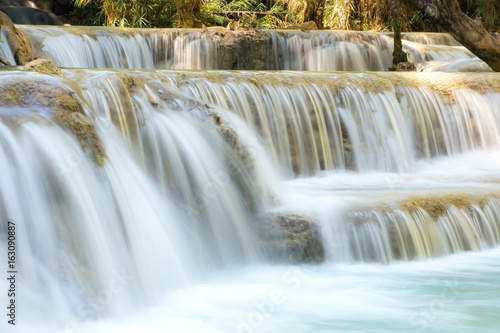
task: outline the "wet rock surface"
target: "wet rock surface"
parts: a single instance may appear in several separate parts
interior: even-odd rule
[[[429,257],[447,254],[448,249],[453,249],[454,252],[476,250],[493,246],[497,244],[495,237],[491,238],[492,232],[499,222],[498,217],[490,213],[493,207],[498,204],[499,192],[473,194],[467,193],[416,196],[398,201],[393,204],[355,210],[349,212],[343,217],[352,235],[370,231],[377,233],[388,241],[390,252],[394,259],[400,259],[409,260],[418,257]],[[362,245],[353,246],[352,251],[357,259],[376,259],[372,254],[361,248],[366,245],[361,239]]]
[[[417,71],[416,65],[414,63],[410,62],[399,62],[396,67],[396,71],[401,71],[406,72]]]
[[[32,45],[30,40],[26,34],[15,27],[13,23],[8,16],[4,13],[0,11],[0,25],[1,29],[5,32],[7,40],[9,44],[15,59],[18,65],[23,65],[33,60],[33,54]]]
[[[271,213],[260,219],[258,223],[258,231],[261,238],[262,245],[272,259],[279,262],[292,263],[316,263],[324,261],[325,257],[319,225],[317,219],[294,213]]]
[[[58,75],[59,76],[63,76],[63,75],[60,69],[56,66],[49,60],[45,59],[37,59],[25,64],[24,69],[30,71],[38,72],[42,73]]]
[[[11,110],[16,109],[16,113],[0,113],[0,118],[6,122],[17,117],[37,121],[48,121],[66,128],[76,137],[82,148],[92,159],[96,165],[103,165],[103,160],[106,152],[100,143],[91,121],[85,114],[83,107],[83,102],[75,91],[55,77],[51,76],[34,74],[30,75],[20,74],[11,75],[3,75],[0,81],[0,109]]]
[[[219,48],[218,69],[224,69],[235,70],[237,69],[262,70],[270,69],[268,63],[271,56],[271,38],[270,34],[259,30],[236,30],[234,31],[227,30],[217,32],[221,38],[219,44]]]

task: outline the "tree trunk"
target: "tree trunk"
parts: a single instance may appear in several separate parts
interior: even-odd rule
[[[408,61],[407,55],[403,50],[402,42],[401,37],[401,26],[399,16],[399,11],[398,0],[391,0],[390,4],[393,21],[394,39],[393,67],[395,69],[398,63],[404,62]]]
[[[179,28],[201,28],[202,24],[201,15],[201,0],[174,0],[177,7],[177,13],[178,17],[177,19]]]
[[[428,16],[433,19],[455,37],[461,43],[473,53],[485,62],[495,71],[500,71],[500,34],[489,33],[479,19],[473,20],[461,11],[457,0],[407,0]]]
[[[318,27],[318,29],[323,29],[324,27],[323,22],[325,6],[326,0],[307,0],[306,6],[304,14],[304,18],[303,22],[314,21]]]

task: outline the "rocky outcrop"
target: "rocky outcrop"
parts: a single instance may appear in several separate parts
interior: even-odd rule
[[[401,62],[396,65],[396,71],[407,71],[405,72],[412,71],[417,71],[416,65],[414,63],[410,62]]]
[[[30,40],[25,33],[16,28],[8,16],[4,13],[0,11],[0,25],[1,29],[5,32],[8,42],[14,56],[17,65],[23,65],[33,60],[33,54],[32,45]]]
[[[52,76],[35,74],[27,75],[23,73],[17,73],[10,75],[3,75],[0,81],[0,107],[17,108],[18,112],[14,113],[0,114],[2,121],[8,122],[9,119],[21,116],[25,119],[27,115],[34,114],[40,119],[46,119],[50,122],[66,128],[76,137],[82,148],[92,159],[96,164],[102,166],[104,162],[105,152],[99,141],[91,120],[86,116],[82,105],[82,101],[75,91],[69,88],[62,80]]]
[[[291,263],[316,263],[324,261],[325,255],[319,225],[316,219],[293,213],[271,213],[262,218],[258,223],[258,231],[263,247],[267,252],[272,260],[280,262]]]
[[[63,75],[60,69],[56,66],[49,60],[45,59],[37,59],[25,64],[24,69],[30,71],[38,72],[42,73],[58,75],[59,76],[63,76]]]
[[[236,69],[249,70],[266,70],[268,66],[268,60],[271,59],[271,35],[259,30],[219,30],[218,34],[221,38],[219,44],[219,51],[218,64],[217,68],[221,69],[238,70]]]
[[[313,30],[318,30],[318,28],[317,24],[313,21],[308,21],[306,22],[305,22],[288,26],[287,27],[286,29],[291,30],[300,30],[304,31]]]

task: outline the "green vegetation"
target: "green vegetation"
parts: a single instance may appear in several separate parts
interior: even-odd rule
[[[170,0],[72,0],[77,7],[84,7],[88,11],[82,13],[81,9],[78,9],[73,12],[73,23],[77,22],[83,25],[103,25],[115,27],[135,27],[139,28],[160,27],[171,27],[175,24],[173,18],[176,14],[176,5]]]
[[[281,0],[276,2],[269,10],[266,5],[258,0],[236,0],[232,1],[222,0],[208,0],[203,3],[202,12],[203,16],[207,25],[225,26],[231,22],[235,21],[239,22],[243,26],[257,27],[265,29],[276,29],[287,25],[286,16],[287,12]]]
[[[120,27],[201,27],[201,23],[207,26],[226,26],[230,24],[236,27],[281,28],[315,18],[319,10],[311,14],[311,6],[321,6],[323,0],[178,0],[72,0],[76,8],[70,15],[70,23],[76,25],[102,25]],[[322,22],[324,26],[333,29],[392,31],[393,27],[389,0],[326,0]],[[500,0],[459,0],[461,9],[472,18],[480,18],[487,29],[491,31],[500,31]],[[401,31],[440,31],[439,27],[424,17],[423,13],[417,10],[405,0],[399,0]]]
[[[461,9],[470,17],[475,19],[480,17],[486,29],[492,31],[500,31],[500,1],[496,0],[460,0]]]

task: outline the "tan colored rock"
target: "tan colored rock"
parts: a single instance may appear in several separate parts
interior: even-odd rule
[[[26,34],[15,27],[15,26],[7,15],[0,11],[0,25],[1,29],[5,32],[7,39],[15,59],[18,65],[23,65],[33,60],[33,55],[32,44],[30,40]]]
[[[318,28],[317,24],[313,21],[307,21],[309,22],[305,22],[293,25],[286,27],[287,30],[300,30],[304,31],[311,30],[318,30]]]
[[[219,47],[218,68],[234,70],[239,69],[262,70],[266,70],[268,61],[272,57],[270,45],[271,39],[270,34],[260,30],[253,30],[251,31],[243,30],[230,31],[222,32]]]
[[[49,60],[45,59],[36,59],[24,65],[25,70],[43,73],[50,74],[58,75],[59,76],[63,76],[63,75],[60,69],[56,66]]]
[[[410,62],[399,62],[396,67],[396,71],[407,71],[405,72],[412,71],[417,71],[417,69],[414,63]]]
[[[105,155],[105,150],[101,145],[91,121],[86,115],[82,106],[83,102],[77,93],[70,88],[71,83],[62,78],[40,74],[28,75],[22,72],[13,72],[13,75],[3,75],[0,81],[0,107],[17,108],[19,112],[14,113],[0,114],[1,122],[14,125],[23,121],[30,115],[33,121],[46,121],[66,128],[76,137],[82,148],[93,159],[94,163],[102,166]]]

